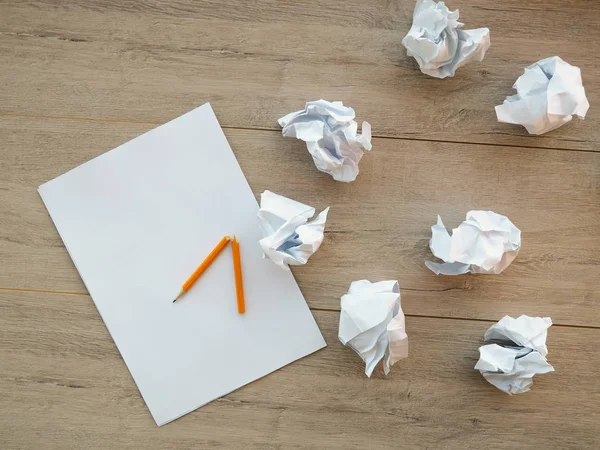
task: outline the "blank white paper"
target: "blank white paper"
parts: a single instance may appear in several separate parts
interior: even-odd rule
[[[325,346],[325,342],[291,272],[283,271],[264,257],[258,243],[262,236],[256,219],[258,204],[208,103],[78,167],[39,187],[39,192],[81,276],[136,383],[156,423],[160,426]],[[172,303],[181,286],[224,235],[234,235],[239,239],[242,260],[246,314],[237,313],[231,246],[227,247],[184,297]]]

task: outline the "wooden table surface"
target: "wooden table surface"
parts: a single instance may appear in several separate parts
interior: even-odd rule
[[[414,0],[198,1],[186,0],[2,0],[0,8],[0,449],[243,448],[569,449],[600,448],[600,113],[600,63],[595,46],[600,40],[600,3],[595,1],[531,0],[449,0],[469,28],[490,27],[492,45],[484,61],[462,67],[455,78],[440,80],[423,75],[400,43],[411,23]],[[331,205],[324,244],[307,265],[293,270],[329,346],[161,428],[157,428],[64,247],[36,191],[38,185],[209,100],[256,196],[266,188],[320,208]],[[337,341],[339,299],[354,279],[399,279],[410,342],[410,357],[396,364],[387,378],[379,367],[369,380],[360,358]],[[500,276],[435,277],[425,266],[431,226],[440,213],[449,227],[456,227],[469,209],[491,209],[506,215],[522,230],[523,247],[516,261]],[[522,127],[497,123],[494,111],[527,65],[554,54],[581,68],[591,109],[585,121],[576,120],[544,136],[528,136]],[[303,142],[282,137],[276,119],[318,98],[343,101],[373,125],[373,150],[362,159],[358,180],[348,185],[316,170]],[[554,323],[548,336],[549,360],[557,372],[536,377],[530,393],[511,397],[491,386],[473,369],[485,329],[506,314],[550,316]]]

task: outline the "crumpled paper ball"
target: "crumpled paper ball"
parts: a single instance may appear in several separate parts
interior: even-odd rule
[[[451,237],[438,215],[437,224],[431,227],[432,235],[430,242],[430,248],[434,256],[445,262],[442,263],[425,261],[426,266],[436,274],[455,275],[472,272],[476,273],[499,274],[513,262],[521,247],[521,232],[507,217],[490,211],[471,210],[467,213],[466,220],[453,230]]]
[[[574,114],[583,120],[589,107],[582,81],[580,69],[565,62],[559,56],[553,56],[539,61],[526,68],[523,75],[518,78],[513,86],[517,94],[507,97],[502,104],[495,107],[497,118],[499,122],[523,125],[530,134],[539,135],[555,129],[571,121]]]
[[[307,221],[316,213],[314,208],[266,190],[261,195],[261,202],[258,214],[259,224],[264,236],[259,242],[265,256],[269,258],[276,264],[289,272],[289,265],[304,265],[308,260],[320,247],[324,238],[324,229],[329,208],[324,209],[312,222]]]
[[[374,283],[366,280],[352,282],[348,292],[341,299],[341,307],[339,329],[339,338],[342,343],[352,348],[366,363],[365,373],[369,378],[378,362],[383,359],[383,367],[386,375],[390,372],[390,368],[395,362],[408,356],[408,340],[405,324],[405,317],[401,307],[399,286],[398,281],[393,280]]]
[[[489,28],[484,28],[469,30],[460,30],[463,24],[458,22],[459,10],[450,11],[443,1],[438,3],[432,0],[418,0],[414,10],[412,27],[402,41],[407,50],[407,54],[416,59],[422,72],[433,77],[440,78],[452,77],[457,69],[472,60],[482,61],[486,52],[490,46]]]
[[[282,129],[283,136],[292,137],[304,140],[318,170],[329,174],[337,181],[350,182],[356,179],[359,172],[358,164],[363,155],[361,147],[367,150],[371,150],[371,128],[368,122],[362,122],[362,135],[357,133],[358,127],[353,109],[344,106],[342,102],[330,102],[322,100],[307,102],[304,110],[291,113],[277,120]]]
[[[531,317],[523,315],[516,319],[508,316],[503,317],[498,323],[491,326],[485,334],[484,340],[497,342],[479,347],[480,357],[475,367],[488,382],[510,395],[524,393],[530,390],[533,376],[554,371],[554,368],[546,361],[548,350],[546,346],[547,330],[552,324],[550,317]]]

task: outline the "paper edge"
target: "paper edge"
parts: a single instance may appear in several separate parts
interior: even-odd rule
[[[322,342],[319,347],[307,354],[299,358],[294,359],[284,364],[277,369],[259,377],[254,379],[249,382],[235,388],[219,397],[204,403],[178,416],[164,422],[159,423],[159,422],[155,420],[158,427],[161,427],[176,420],[201,408],[211,403],[219,400],[230,394],[251,384],[259,380],[277,372],[287,366],[295,362],[305,358],[327,347],[327,343],[323,337],[321,332]],[[320,333],[320,329],[318,326],[315,322]],[[312,316],[312,310],[311,313]]]

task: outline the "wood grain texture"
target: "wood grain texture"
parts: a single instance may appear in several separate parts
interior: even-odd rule
[[[596,231],[600,218],[600,155],[589,152],[571,152],[375,138],[372,152],[363,157],[359,178],[351,184],[338,183],[316,169],[302,141],[282,137],[279,132],[235,130],[225,132],[257,199],[266,188],[322,209],[331,205],[324,244],[307,265],[293,269],[310,307],[337,310],[340,298],[354,279],[400,279],[405,310],[407,314],[497,320],[505,314],[549,315],[558,324],[600,326],[600,241]],[[0,185],[0,227],[3,231],[0,241],[0,287],[87,293],[36,191],[38,185],[150,129],[151,125],[44,119],[3,118],[0,122],[0,138],[4,146]],[[430,227],[440,213],[448,227],[458,226],[469,209],[491,209],[507,215],[523,231],[523,248],[516,261],[501,275],[434,276],[422,263],[431,256],[428,246]]]
[[[0,449],[189,449],[390,448],[417,449],[566,449],[599,448],[600,399],[598,342],[600,322],[600,120],[594,110],[600,102],[600,63],[592,44],[600,40],[600,3],[593,1],[530,0],[449,0],[450,8],[459,8],[466,28],[490,27],[492,46],[484,61],[462,67],[454,79],[439,80],[424,76],[399,42],[410,27],[414,1],[308,0],[302,2],[223,0],[3,0],[0,4],[0,372]],[[331,206],[324,244],[307,265],[293,270],[329,346],[160,429],[156,427],[127,369],[85,289],[36,191],[38,185],[210,100],[256,197],[266,188],[322,209]],[[380,368],[367,380],[361,359],[337,341],[339,299],[353,279],[399,279],[410,341],[410,357],[396,364],[387,379]],[[512,266],[499,276],[436,277],[424,267],[431,226],[439,213],[450,228],[458,225],[469,209],[491,209],[509,216],[523,232],[523,249]],[[359,178],[352,184],[338,183],[316,170],[303,142],[281,137],[275,119],[317,98],[343,101],[374,126],[374,150],[363,158]],[[591,108],[586,118],[539,137],[529,136],[521,127],[497,123],[493,107],[513,92],[512,84],[527,65],[554,54],[581,68]],[[548,333],[549,359],[557,372],[535,378],[531,393],[510,397],[487,383],[473,368],[484,331],[502,315],[550,315],[555,323]]]
[[[600,62],[584,43],[600,41],[600,2],[570,1],[568,7],[562,0],[524,2],[517,0],[497,2],[456,0],[449,6],[459,9],[467,28],[491,27],[492,46],[484,62],[462,67],[454,79],[438,80],[423,75],[400,43],[411,24],[414,1],[313,0],[306,2],[247,2],[240,0],[194,2],[189,0],[146,2],[114,0],[90,1],[37,1],[29,2],[4,2],[0,7],[0,74],[5,86],[0,92],[0,112],[163,122],[207,101],[211,101],[225,127],[277,128],[276,119],[314,99],[342,100],[356,109],[359,121],[369,120],[375,135],[446,141],[485,143],[598,151],[600,140],[600,122],[593,108],[600,100]],[[493,107],[515,92],[510,88],[525,67],[541,58],[558,55],[582,69],[584,82],[592,108],[586,120],[573,122],[541,137],[529,136],[522,127],[497,123]]]
[[[407,325],[411,339],[410,358],[396,363],[387,379],[379,367],[371,379],[365,378],[362,360],[337,340],[338,313],[315,312],[316,319],[325,336],[328,347],[274,373],[161,428],[156,427],[126,367],[88,296],[15,293],[0,293],[0,397],[0,448],[9,449],[132,448],[207,448],[281,449],[296,448],[361,449],[368,448],[443,449],[485,448],[502,449],[568,449],[597,448],[600,444],[597,428],[600,418],[600,387],[596,381],[600,355],[595,348],[600,330],[552,326],[548,334],[549,358],[557,372],[536,377],[531,393],[511,397],[489,385],[473,368],[478,356],[477,346],[490,323],[426,318],[408,318]]]

